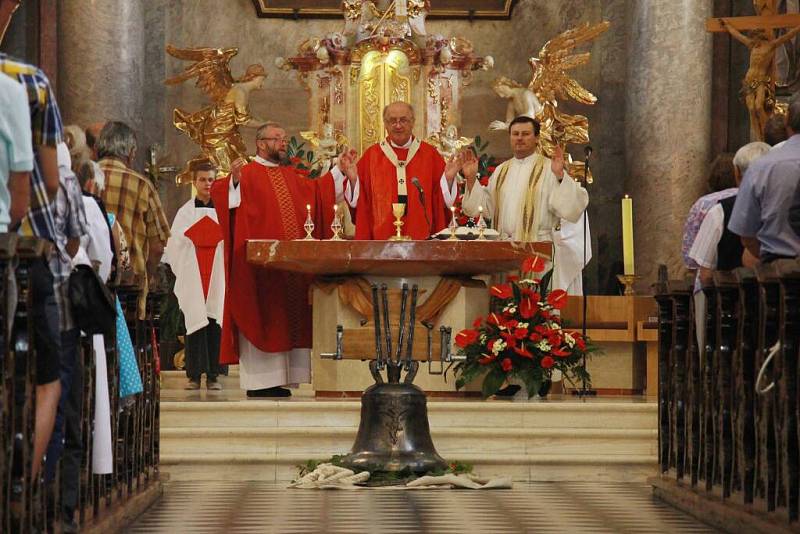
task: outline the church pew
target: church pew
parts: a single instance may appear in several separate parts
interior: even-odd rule
[[[800,528],[800,388],[800,260],[783,260],[754,268],[714,273],[713,283],[703,289],[707,299],[704,347],[698,347],[693,329],[695,312],[690,286],[685,281],[669,282],[663,273],[655,289],[659,311],[659,453],[662,476],[652,480],[656,495],[725,529]],[[773,354],[760,383],[756,380],[769,355]]]

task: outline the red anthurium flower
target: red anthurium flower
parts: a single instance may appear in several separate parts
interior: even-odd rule
[[[555,363],[555,359],[548,355],[542,358],[541,363],[542,368],[548,369],[552,367]]]
[[[528,335],[528,330],[524,328],[516,328],[514,331],[514,337],[519,340],[525,339]]]
[[[469,221],[469,217],[466,216],[462,216],[457,218],[457,221],[460,226],[465,226],[468,222]]]
[[[501,338],[505,341],[508,346],[512,346],[516,345],[516,340],[515,336],[511,332],[505,331],[500,333]]]
[[[548,337],[548,342],[551,346],[552,347],[556,347],[561,345],[561,336],[555,333],[551,333]]]
[[[561,310],[566,304],[568,295],[567,292],[561,289],[555,289],[547,295],[547,301],[553,308]]]
[[[571,354],[567,351],[563,349],[559,348],[555,348],[551,350],[551,354],[552,354],[559,357],[566,357],[570,355]]]
[[[515,353],[519,355],[520,356],[531,359],[533,358],[533,354],[529,351],[523,346],[521,347],[516,347],[513,349]]]
[[[549,311],[542,309],[539,313],[543,320],[549,320],[553,318]]]
[[[474,343],[479,337],[479,332],[475,330],[470,329],[466,329],[461,331],[457,334],[455,338],[455,342],[459,347],[464,348]]]
[[[502,360],[501,365],[503,370],[507,372],[511,370],[513,367],[512,362],[510,358],[506,358]]]
[[[479,365],[487,365],[491,363],[496,360],[496,356],[492,355],[483,354],[478,360]]]
[[[510,298],[513,294],[513,290],[509,284],[501,284],[490,287],[490,293],[491,295],[501,299],[506,299]]]
[[[576,338],[576,346],[581,350],[585,350],[586,348],[586,344],[583,338]]]
[[[482,325],[483,319],[482,317],[477,317],[473,322],[472,326],[474,327],[472,328],[478,328]]]
[[[519,281],[519,276],[515,275],[509,275],[506,277],[506,281],[510,283]]]
[[[519,322],[515,319],[509,319],[505,324],[506,327],[510,329],[515,329]]]
[[[498,315],[493,312],[488,315],[487,319],[487,323],[494,325],[499,326],[503,324],[502,318]]]
[[[534,327],[535,332],[536,332],[544,336],[546,336],[550,334],[551,330],[546,326],[542,324],[539,324]]]
[[[545,268],[545,261],[541,257],[537,256],[532,256],[524,260],[522,264],[522,272],[532,272],[536,273],[543,272]]]
[[[533,301],[530,297],[522,298],[519,304],[519,312],[521,317],[525,319],[529,319],[534,315],[538,308],[538,307]]]
[[[542,340],[542,336],[538,333],[537,332],[533,332],[529,337],[529,338],[532,342],[537,343]]]

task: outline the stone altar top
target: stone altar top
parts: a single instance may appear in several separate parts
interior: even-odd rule
[[[553,245],[549,242],[519,244],[506,241],[436,241],[305,241],[247,240],[247,259],[249,263],[273,269],[328,276],[362,274],[388,276],[474,275],[513,271],[518,270],[523,259],[534,254],[550,259]]]

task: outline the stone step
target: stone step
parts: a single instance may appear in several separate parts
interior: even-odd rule
[[[657,403],[635,402],[523,402],[437,401],[428,401],[429,422],[432,429],[456,427],[497,429],[501,436],[504,429],[557,428],[596,429],[657,429]],[[284,427],[334,427],[357,428],[360,420],[360,404],[358,400],[336,401],[306,400],[269,401],[252,399],[248,400],[221,402],[161,402],[161,428],[213,428],[234,427],[261,428]]]
[[[655,455],[609,455],[605,456],[543,453],[539,454],[521,454],[490,456],[483,453],[460,453],[447,457],[446,461],[467,463],[473,466],[474,472],[482,476],[510,476],[515,482],[552,481],[570,481],[643,482],[657,473],[657,461]],[[160,458],[162,472],[168,473],[171,480],[213,480],[217,481],[234,480],[250,480],[287,482],[297,478],[299,465],[303,464],[310,458],[303,454],[263,454],[162,454]]]
[[[160,372],[161,380],[161,390],[183,390],[188,382],[185,370],[170,370]],[[230,366],[228,375],[220,375],[217,380],[223,385],[223,389],[239,389],[239,379],[238,366]],[[204,375],[201,380],[201,388],[206,389],[206,379]]]
[[[496,429],[457,427],[434,428],[431,434],[437,451],[446,458],[463,453],[477,453],[509,455],[522,453],[533,454],[556,451],[560,454],[598,455],[656,455],[658,432],[654,429],[624,429],[506,428],[499,433]],[[353,444],[357,431],[356,427],[296,427],[250,428],[227,427],[223,428],[161,428],[161,455],[179,455],[183,453],[198,454],[275,454],[279,456],[287,454],[306,454],[308,459],[322,459],[348,451]]]

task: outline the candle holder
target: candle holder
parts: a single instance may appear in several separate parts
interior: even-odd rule
[[[638,275],[629,275],[621,274],[617,276],[619,282],[623,284],[625,288],[624,295],[627,296],[635,296],[634,284],[642,277]]]
[[[392,223],[395,227],[396,231],[396,235],[390,237],[390,241],[403,241],[410,240],[410,236],[402,235],[402,228],[404,224],[402,218],[405,213],[406,204],[402,203],[392,203],[392,211],[396,220]]]
[[[306,209],[307,207],[307,216],[303,227],[306,233],[304,240],[315,240],[312,234],[315,228],[315,225],[311,216],[311,206],[307,204]]]
[[[486,240],[484,233],[487,227],[487,225],[483,216],[483,208],[479,206],[479,217],[476,225],[478,229],[478,235],[477,240]]]
[[[455,215],[455,208],[451,206],[451,220],[448,227],[450,234],[448,240],[458,240],[456,233],[459,226],[456,220]]]
[[[343,226],[340,220],[338,212],[338,206],[334,204],[334,217],[330,227],[333,233],[333,237],[329,240],[342,240],[341,234],[343,230]]]

